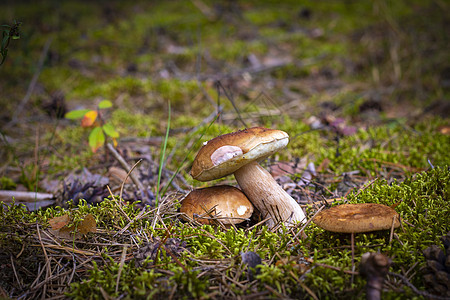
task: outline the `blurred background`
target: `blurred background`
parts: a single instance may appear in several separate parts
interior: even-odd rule
[[[119,134],[118,143],[125,146],[132,139],[147,148],[142,151],[157,159],[162,138],[168,126],[169,101],[171,113],[167,163],[174,169],[187,156],[187,163],[181,168],[186,173],[200,145],[196,140],[211,138],[219,134],[250,126],[271,126],[286,130],[293,136],[289,151],[283,154],[285,159],[304,158],[320,163],[326,155],[318,146],[328,147],[336,145],[336,138],[353,134],[359,130],[379,126],[406,128],[422,122],[434,124],[433,130],[445,130],[449,111],[450,66],[449,35],[449,4],[445,1],[281,1],[193,1],[3,1],[0,7],[0,22],[3,32],[2,55],[4,62],[0,67],[1,176],[20,177],[26,171],[33,175],[38,159],[41,172],[57,176],[75,168],[98,166],[98,160],[104,152],[93,153],[88,146],[88,131],[76,121],[64,119],[64,114],[75,109],[95,109],[102,99],[112,101],[113,107],[105,110],[103,118],[112,124]],[[334,134],[319,134],[327,140],[317,144],[318,138],[304,133],[330,125]],[[428,157],[423,156],[418,164],[424,168]],[[333,166],[333,172],[345,171]]]

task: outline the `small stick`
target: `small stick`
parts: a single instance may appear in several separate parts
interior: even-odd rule
[[[296,239],[297,239],[299,235],[301,235],[304,231],[305,228],[311,223],[314,218],[319,212],[325,208],[325,205],[324,205],[320,207],[312,217],[308,220],[306,222],[302,227],[295,235],[288,243],[288,245]]]
[[[14,256],[10,255],[11,264],[15,278],[20,289],[22,289],[22,284],[18,277],[15,267],[13,257]]]
[[[44,267],[46,271],[46,276],[45,281],[51,276],[51,272],[50,268],[51,266],[49,258],[47,254],[47,252],[42,241],[41,235],[40,234],[39,225],[36,223],[37,232],[39,239],[40,244],[43,250],[44,255],[45,259],[46,262]],[[47,284],[45,283],[43,289],[42,295],[42,299],[45,299],[46,296]]]
[[[123,249],[120,262],[119,267],[116,284],[116,290],[115,288],[116,295],[118,292],[119,284],[121,275],[125,261],[126,256],[127,252],[127,245],[125,245]]]
[[[123,181],[121,185],[120,194],[119,199],[122,199],[123,191],[126,180],[132,175],[132,171],[136,168],[136,166],[143,160],[141,159],[133,165],[134,166],[130,168],[127,174],[127,175]],[[144,194],[144,188],[142,184],[136,176],[136,179],[137,183],[133,180],[138,187],[142,194],[143,192]],[[134,173],[133,176],[134,178]]]
[[[395,273],[393,272],[388,272],[387,274],[398,278],[402,280],[408,287],[412,289],[413,292],[424,297],[432,299],[436,299],[443,300],[447,299],[448,300],[448,297],[431,294],[425,291],[421,291],[410,282],[409,281],[404,275]]]
[[[352,257],[351,261],[352,265],[352,269],[353,273],[355,271],[354,258],[354,234],[352,231],[351,236],[351,251]],[[353,285],[354,279],[354,274],[352,274],[351,277],[351,282]]]
[[[315,293],[302,281],[290,270],[289,273],[298,283],[314,300],[319,300],[319,299]]]
[[[8,124],[5,125],[6,128],[9,128],[15,125],[17,122],[18,117],[20,116],[25,105],[26,105],[30,98],[33,92],[40,74],[43,68],[44,63],[47,56],[48,51],[52,42],[52,38],[49,38],[46,42],[41,53],[38,63],[37,68],[28,87],[26,94],[19,104],[17,108],[15,110],[13,116]]]
[[[123,211],[121,200],[121,196],[120,195],[120,199],[118,203],[118,207],[121,213],[127,218],[128,222],[132,221],[131,220],[129,216]],[[110,194],[112,199],[114,199],[114,196],[108,184],[107,186],[106,186]],[[124,181],[125,183],[125,180]]]
[[[394,232],[394,228],[396,217],[397,216],[393,216],[392,224],[391,227],[390,232],[389,245],[391,244],[393,237]]]
[[[18,191],[0,190],[0,201],[8,202],[12,202],[12,198],[14,198],[16,202],[32,202],[39,201],[50,200],[54,198],[54,195],[49,193],[26,192],[22,191]]]

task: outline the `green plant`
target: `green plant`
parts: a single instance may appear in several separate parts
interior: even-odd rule
[[[160,158],[160,162],[158,171],[157,192],[156,200],[155,203],[157,207],[158,203],[160,195],[160,187],[162,172],[166,151],[167,143],[169,136],[170,125],[171,117],[171,109],[170,102],[168,102],[168,116],[167,127],[165,137],[163,142],[161,145]]]
[[[20,27],[22,23],[20,22],[14,21],[14,23],[12,26],[8,25],[2,25],[3,29],[3,30],[0,53],[2,56],[2,60],[1,58],[0,65],[2,65],[3,64],[7,56],[8,51],[8,47],[11,39],[15,40],[20,39],[20,34],[19,27]]]
[[[89,135],[89,145],[91,149],[94,153],[102,146],[104,145],[106,140],[106,136],[111,137],[115,147],[117,144],[116,140],[119,136],[119,134],[111,123],[106,122],[102,116],[101,111],[102,109],[106,109],[112,107],[111,101],[107,100],[102,100],[98,105],[96,110],[85,109],[75,110],[68,112],[65,116],[65,118],[70,119],[82,119],[81,126],[85,128],[92,128],[92,129]]]

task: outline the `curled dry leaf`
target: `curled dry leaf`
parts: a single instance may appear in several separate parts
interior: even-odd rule
[[[70,219],[69,215],[66,215],[55,217],[49,220],[49,223],[51,227],[51,231],[56,237],[70,239],[73,237],[73,233],[76,229],[75,236],[77,239],[81,237],[80,234],[86,234],[89,232],[96,232],[96,222],[92,214],[88,214],[78,225],[77,228]]]
[[[96,222],[92,214],[88,214],[84,219],[78,226],[78,232],[82,234],[86,234],[89,232],[96,232]]]
[[[49,223],[53,230],[58,230],[68,225],[70,220],[68,215],[66,213],[65,215],[57,217],[55,217],[49,220]]]
[[[131,177],[127,177],[128,173],[124,169],[117,167],[114,166],[109,168],[107,175],[111,184],[114,186],[120,186],[125,180],[125,184],[131,184],[132,182],[130,178]]]

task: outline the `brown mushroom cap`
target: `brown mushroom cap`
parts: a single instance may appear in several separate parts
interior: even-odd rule
[[[345,204],[332,207],[317,214],[313,221],[320,227],[328,231],[344,233],[358,233],[390,229],[392,226],[393,218],[395,217],[394,229],[400,226],[399,217],[398,213],[390,207],[381,204],[371,203],[362,203],[358,204]]]
[[[210,187],[193,190],[183,199],[180,211],[188,216],[189,218],[194,219],[200,223],[205,224],[211,224],[210,220],[212,216],[216,216],[223,224],[237,224],[251,217],[253,211],[253,207],[251,203],[242,191],[237,188],[230,186],[222,185],[220,186]],[[210,214],[205,213],[211,210]]]
[[[261,160],[273,154],[287,145],[289,140],[288,134],[283,131],[258,127],[255,127],[219,136],[205,143],[198,153],[194,161],[191,171],[191,176],[195,179],[201,181],[207,181],[220,178],[233,173],[247,163],[257,160]]]

